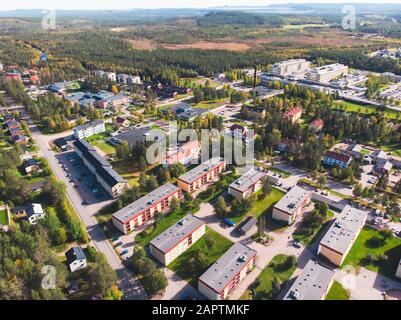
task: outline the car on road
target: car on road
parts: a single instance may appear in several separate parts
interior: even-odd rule
[[[128,250],[126,249],[120,252],[121,257],[122,256],[128,254]]]
[[[299,248],[298,249],[302,247],[302,245],[297,241],[293,241],[293,243],[292,243],[295,248]]]
[[[114,244],[115,247],[119,247],[119,246],[123,245],[123,242],[121,241],[118,242]]]
[[[348,189],[353,189],[353,186],[351,185],[346,185],[345,187]]]

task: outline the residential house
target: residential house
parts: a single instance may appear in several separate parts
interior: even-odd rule
[[[18,134],[16,135],[12,135],[10,139],[13,144],[17,144],[24,145],[28,144],[29,140],[30,139],[26,136],[22,134]]]
[[[267,113],[265,109],[261,107],[249,106],[245,106],[247,105],[243,106],[243,112],[244,116],[248,119],[255,120],[264,120],[266,116]]]
[[[324,125],[324,121],[321,119],[314,119],[310,124],[309,126],[315,130],[316,132],[320,132],[323,129]]]
[[[303,111],[301,107],[294,107],[296,108],[291,108],[291,109],[285,112],[284,111],[283,118],[292,123],[295,123],[301,118],[302,114]]]
[[[352,161],[352,157],[350,155],[346,154],[339,153],[334,151],[327,151],[325,155],[324,156],[323,162],[325,165],[332,166],[337,166],[343,169],[347,168],[351,162]]]
[[[33,158],[26,160],[23,164],[23,168],[26,174],[28,174],[28,175],[39,170],[40,168],[39,164],[38,163],[34,158]]]
[[[83,249],[80,247],[71,247],[65,254],[70,271],[73,272],[83,269],[87,267],[87,261],[86,256]]]
[[[45,217],[45,213],[43,209],[41,204],[37,203],[29,203],[29,204],[18,206],[12,209],[12,212],[17,215],[25,215],[27,219],[30,224],[34,225],[38,222],[36,221]]]
[[[128,119],[124,118],[119,116],[120,117],[117,117],[115,121],[115,125],[118,127],[126,127],[130,126],[130,123]]]

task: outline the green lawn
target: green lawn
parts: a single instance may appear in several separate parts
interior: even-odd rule
[[[301,225],[298,232],[297,233],[298,229],[292,234],[294,240],[300,242],[306,246],[313,244],[330,221],[334,214],[330,209],[326,218],[320,226],[314,229],[312,229],[310,233],[306,233],[302,232],[302,223]]]
[[[225,99],[219,99],[221,100],[205,101],[193,105],[193,108],[210,109],[215,108],[229,102],[229,100]]]
[[[106,154],[110,156],[112,156],[117,153],[115,147],[108,143],[104,141],[94,141],[90,143],[92,144],[92,145],[99,148],[101,150]]]
[[[0,224],[3,225],[8,225],[8,218],[7,211],[5,210],[0,210]]]
[[[361,232],[345,260],[342,266],[351,265],[355,267],[363,266],[372,271],[382,274],[391,278],[394,278],[395,274],[401,255],[401,239],[393,237],[387,239],[384,245],[379,247],[372,245],[372,238],[383,239],[379,232],[368,227],[364,227]],[[388,257],[388,261],[383,261],[372,263],[367,263],[366,258],[367,254],[377,255],[384,254]]]
[[[339,282],[335,281],[334,281],[332,286],[329,291],[325,299],[326,300],[349,300],[350,295],[349,293]]]
[[[134,241],[141,246],[144,247],[154,238],[174,224],[185,216],[189,213],[185,208],[181,207],[173,212],[163,216],[159,222],[152,226],[146,229],[137,235]]]
[[[255,281],[240,299],[247,300],[251,299],[258,300],[264,300],[266,299],[271,300],[276,298],[276,294],[273,293],[273,282],[276,278],[279,282],[281,284],[288,280],[294,272],[296,268],[296,263],[294,264],[288,263],[291,256],[280,254],[274,257],[266,267],[260,274]]]
[[[233,243],[218,233],[207,227],[206,232],[214,241],[214,245],[209,249],[206,244],[205,235],[199,240],[194,244],[185,252],[172,262],[168,267],[170,269],[175,272],[181,277],[185,280],[189,282],[194,288],[198,288],[197,287],[198,278],[216,261],[233,245]],[[187,264],[194,255],[199,250],[204,253],[208,260],[208,268],[198,268],[195,270]]]
[[[367,105],[363,105],[347,101],[335,101],[333,104],[333,108],[336,109],[342,109],[348,112],[351,112],[363,114],[368,114],[375,113],[376,109],[374,106]],[[390,110],[388,109],[385,113],[385,117],[389,118],[390,119],[397,119],[399,112],[398,112],[394,110]]]

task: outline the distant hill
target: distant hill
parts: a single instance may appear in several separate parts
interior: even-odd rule
[[[266,16],[259,14],[252,13],[240,11],[213,11],[215,12],[210,12],[199,18],[197,20],[198,25],[204,27],[211,27],[223,25],[263,25],[265,24],[275,26],[280,26],[284,23],[281,17],[275,16]]]

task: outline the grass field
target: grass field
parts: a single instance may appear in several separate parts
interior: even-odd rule
[[[283,254],[279,254],[274,257],[267,266],[260,274],[251,287],[255,286],[253,290],[254,294],[253,300],[257,300],[274,299],[275,295],[271,295],[273,290],[273,282],[276,278],[280,283],[280,284],[288,280],[296,269],[296,265],[291,265],[285,262],[291,257]],[[252,290],[248,289],[246,293],[240,298],[243,300],[248,300],[253,298]]]
[[[335,101],[333,104],[333,108],[336,109],[342,109],[348,112],[352,112],[362,114],[368,115],[369,114],[375,113],[376,109],[374,106],[365,105],[361,105],[356,103],[345,101]],[[401,113],[393,110],[389,110],[385,111],[385,117],[386,117],[390,119],[398,119],[397,116]]]
[[[207,227],[206,232],[214,241],[214,245],[209,249],[207,245],[206,246],[205,236],[204,236],[189,248],[186,252],[181,255],[170,264],[168,268],[175,272],[181,277],[185,280],[189,282],[194,288],[198,288],[197,283],[199,277],[232,246],[232,242],[211,229]],[[190,260],[194,256],[197,251],[202,251],[208,260],[208,266],[206,269],[202,268],[196,268],[194,271],[193,268],[188,265]]]
[[[379,232],[368,227],[364,227],[361,232],[348,255],[343,263],[342,267],[347,265],[351,265],[355,267],[362,266],[372,271],[382,274],[393,279],[401,256],[401,239],[393,237],[387,239],[384,245],[379,247],[376,247],[371,244],[371,239],[376,238],[383,239]],[[389,260],[372,263],[367,263],[366,258],[368,254],[375,255],[385,254]]]
[[[157,223],[146,229],[137,235],[135,238],[136,243],[143,247],[144,247],[154,238],[174,224],[188,214],[194,212],[190,212],[182,207],[168,214],[163,216]]]
[[[334,281],[332,286],[329,291],[325,299],[326,300],[349,300],[350,295],[349,293],[339,282],[335,281]]]
[[[106,154],[110,156],[112,156],[117,153],[115,147],[108,143],[104,141],[94,141],[90,143],[92,144],[92,145],[99,148],[101,150]]]
[[[3,225],[8,225],[8,220],[7,211],[5,210],[0,210],[0,224]]]

